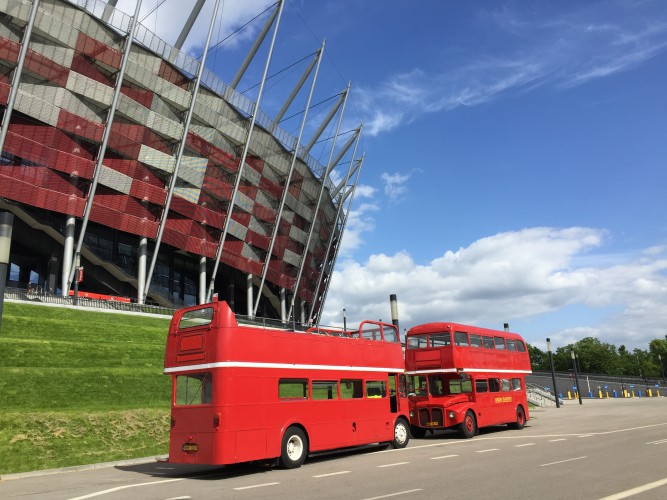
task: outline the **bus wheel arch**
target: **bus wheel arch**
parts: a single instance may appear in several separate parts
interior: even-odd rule
[[[462,421],[459,425],[459,430],[462,436],[467,439],[472,438],[477,432],[477,424],[475,415],[472,410],[468,410],[465,414]]]
[[[519,430],[523,429],[526,423],[526,416],[525,411],[522,405],[518,405],[516,411],[516,417],[515,421],[509,424],[511,428]]]
[[[391,446],[396,449],[400,449],[406,447],[410,439],[410,427],[408,422],[406,418],[401,416],[396,419],[394,427],[394,438],[391,442]]]
[[[304,462],[307,456],[309,443],[307,434],[304,428],[298,425],[290,425],[283,434],[279,463],[282,468],[290,469],[300,467]]]
[[[420,439],[425,437],[427,432],[427,429],[413,425],[411,425],[410,428],[411,436],[414,438]]]

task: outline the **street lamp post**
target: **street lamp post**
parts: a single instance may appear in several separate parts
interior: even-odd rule
[[[560,409],[559,398],[556,383],[555,373],[552,353],[550,337],[546,339],[547,344],[547,348],[550,366],[552,378],[553,388],[555,397],[556,407]]]
[[[662,362],[662,358],[660,354],[658,354],[659,362],[660,364],[662,377],[663,385],[665,384],[665,379],[664,368]]]
[[[347,327],[346,316],[346,308],[343,308],[343,332],[346,332]]]
[[[11,240],[14,214],[7,212],[0,212],[0,332],[1,329],[6,279],[9,263]]]
[[[575,350],[571,350],[571,356],[573,363],[575,379],[577,393],[578,395],[579,404],[581,405],[582,403],[581,392],[578,379],[577,365],[576,360],[576,355],[574,351]]]

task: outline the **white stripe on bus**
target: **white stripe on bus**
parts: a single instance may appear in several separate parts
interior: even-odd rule
[[[218,368],[245,368],[284,369],[296,369],[342,371],[357,371],[384,372],[403,373],[405,369],[394,367],[376,367],[354,366],[321,365],[307,364],[272,363],[254,362],[246,362],[227,361],[220,362],[192,365],[165,368],[163,373],[170,373]]]
[[[407,375],[429,374],[432,373],[454,373],[458,371],[462,373],[507,373],[528,374],[532,373],[532,370],[512,370],[504,369],[482,368],[467,368],[460,370],[453,368],[446,369],[436,369],[422,370],[406,371]]]

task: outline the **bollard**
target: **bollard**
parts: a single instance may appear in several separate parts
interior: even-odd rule
[[[603,397],[602,392],[600,389],[598,392],[598,396],[601,400]]]
[[[567,392],[568,396],[568,400],[571,400],[572,399],[570,391],[568,390]]]
[[[593,399],[593,394],[590,390],[589,392],[589,398],[592,399]]]
[[[606,397],[607,399],[611,396],[609,396],[609,391],[606,391]]]
[[[618,394],[616,390],[613,390],[613,397],[616,398],[618,397]]]
[[[648,390],[647,388],[647,393],[648,397],[652,397],[652,392],[650,388]]]

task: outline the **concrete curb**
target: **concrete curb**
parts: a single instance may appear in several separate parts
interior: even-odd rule
[[[55,469],[50,469],[26,472],[0,475],[0,482],[10,480],[56,474],[89,470],[96,469],[119,466],[134,465],[156,462],[166,461],[169,455],[161,455],[155,456],[124,460],[66,467]]]

